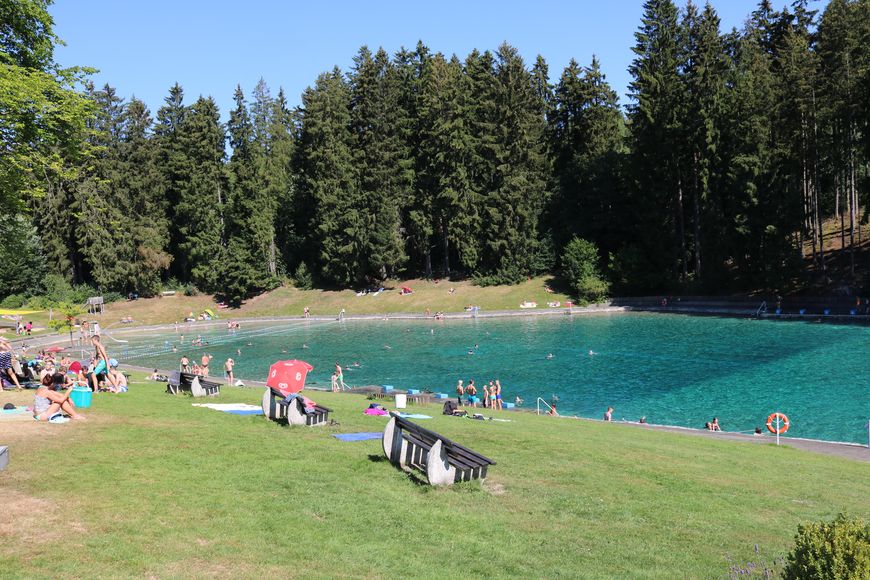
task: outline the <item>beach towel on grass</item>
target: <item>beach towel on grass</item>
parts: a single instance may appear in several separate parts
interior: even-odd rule
[[[357,441],[361,441],[379,439],[383,438],[383,433],[379,432],[361,432],[357,433],[334,434],[333,436],[339,440],[348,442]]]
[[[263,415],[262,407],[248,404],[222,404],[208,403],[206,404],[192,404],[192,406],[199,407],[203,407],[231,414],[240,415]]]
[[[419,414],[398,413],[398,416],[402,418],[411,419],[431,419],[432,417],[427,415]]]
[[[13,421],[18,420],[27,420],[33,415],[26,406],[21,406],[14,409],[0,409],[0,420],[9,420]]]

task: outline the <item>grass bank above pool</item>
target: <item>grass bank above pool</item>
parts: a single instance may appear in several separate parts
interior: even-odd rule
[[[127,395],[97,395],[85,424],[0,423],[0,440],[11,447],[11,465],[0,477],[3,511],[12,518],[1,523],[0,568],[4,575],[64,577],[318,575],[387,576],[621,576],[704,577],[727,575],[731,563],[770,562],[789,551],[798,522],[832,517],[840,511],[869,516],[870,464],[762,445],[746,445],[610,425],[506,412],[498,415],[513,422],[483,422],[439,416],[440,407],[413,407],[434,417],[424,425],[495,460],[487,481],[436,489],[419,485],[384,460],[379,441],[343,443],[331,434],[382,430],[386,420],[361,414],[367,402],[362,397],[316,392],[317,402],[332,407],[340,426],[290,429],[256,416],[236,416],[191,406],[192,399],[162,394],[163,384],[136,382]],[[219,402],[259,403],[260,389],[225,388]]]

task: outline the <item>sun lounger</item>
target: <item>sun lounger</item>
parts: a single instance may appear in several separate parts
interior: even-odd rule
[[[284,419],[291,425],[302,425],[313,426],[327,424],[330,409],[317,404],[312,408],[306,408],[300,395],[289,400],[277,390],[267,387],[264,392],[262,403],[263,413],[269,419],[277,421]]]
[[[429,485],[449,485],[459,481],[467,481],[475,479],[485,479],[488,467],[496,463],[492,460],[391,412],[391,418],[385,429],[382,442],[385,455],[392,463],[409,472],[416,469],[426,474]]]

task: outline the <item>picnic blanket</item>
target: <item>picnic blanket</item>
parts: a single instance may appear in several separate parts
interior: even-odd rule
[[[347,442],[380,439],[384,436],[382,432],[360,432],[358,433],[354,433],[334,434],[333,436],[339,440]]]
[[[200,404],[194,403],[192,406],[212,409],[231,414],[240,415],[263,415],[262,407],[248,404],[237,403],[239,404],[220,404],[212,403]]]
[[[419,414],[398,413],[398,416],[402,418],[411,419],[431,419],[432,417],[427,415]]]

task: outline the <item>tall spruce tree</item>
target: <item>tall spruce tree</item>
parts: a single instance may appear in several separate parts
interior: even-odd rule
[[[683,184],[679,177],[680,121],[679,117],[682,87],[679,77],[679,55],[677,9],[671,0],[648,0],[644,3],[642,23],[635,35],[634,59],[629,69],[631,75],[630,96],[633,102],[628,106],[631,125],[632,166],[634,175],[628,219],[636,224],[635,238],[631,243],[634,255],[624,261],[632,264],[632,277],[640,287],[662,289],[687,278],[686,246]]]
[[[719,32],[719,17],[708,2],[700,14],[695,5],[689,1],[681,29],[681,73],[684,92],[682,131],[683,160],[681,173],[686,191],[691,192],[693,276],[696,282],[702,281],[703,230],[706,223],[710,233],[718,234],[712,239],[719,239],[717,228],[720,222],[718,200],[714,199],[715,173],[719,166],[718,155],[720,124],[725,121],[722,115],[722,105],[725,89],[725,60],[724,47]]]
[[[165,176],[159,169],[157,143],[151,136],[153,121],[145,104],[134,97],[126,105],[123,116],[123,132],[119,146],[122,169],[118,185],[127,197],[129,233],[131,237],[131,253],[128,257],[131,267],[127,286],[144,296],[155,295],[160,289],[161,278],[167,273],[173,257],[168,253],[169,237],[169,223],[165,198],[166,190]]]
[[[551,222],[554,231],[557,248],[562,248],[574,237],[592,241],[605,256],[621,246],[626,227],[618,211],[620,206],[620,160],[624,131],[624,125],[616,94],[606,81],[597,58],[593,57],[590,67],[581,67],[573,58],[563,72],[555,89],[549,125],[550,147],[552,152],[555,189]]]
[[[179,147],[184,156],[182,170],[182,177],[176,184],[179,196],[174,215],[178,233],[178,248],[175,257],[181,275],[202,291],[213,292],[221,289],[221,274],[224,270],[224,216],[228,188],[224,164],[226,135],[221,124],[218,106],[211,97],[201,97],[188,108],[178,129]]]
[[[402,162],[408,155],[400,130],[393,116],[400,103],[399,94],[399,79],[387,53],[382,48],[373,56],[367,47],[362,47],[354,60],[354,66],[350,76],[351,100],[351,113],[350,126],[353,142],[354,164],[357,170],[357,188],[360,204],[357,210],[364,225],[359,237],[361,277],[376,280],[383,280],[394,274],[405,261],[404,245],[400,230],[400,210],[407,186],[403,179]]]
[[[497,52],[495,67],[495,114],[491,138],[494,167],[492,187],[482,200],[483,228],[480,232],[484,271],[489,280],[495,282],[515,282],[532,273],[540,250],[539,220],[548,198],[544,141],[545,122],[540,113],[541,108],[532,78],[517,50],[510,45],[502,44]]]
[[[189,164],[183,143],[181,130],[189,110],[184,104],[183,88],[177,83],[171,87],[162,107],[158,110],[153,139],[156,141],[158,164],[162,172],[165,185],[165,199],[170,226],[169,252],[174,258],[170,271],[180,280],[186,281],[190,279],[186,261],[181,255],[180,247],[183,241],[181,232],[187,217],[179,214],[177,210],[187,178],[187,168]]]
[[[301,161],[301,184],[305,197],[311,200],[313,209],[308,231],[314,246],[314,255],[321,278],[328,283],[345,286],[360,282],[364,271],[362,250],[366,224],[359,210],[361,205],[353,159],[350,125],[350,91],[339,68],[335,68],[332,72],[321,74],[313,88],[306,89],[302,96]]]
[[[441,257],[441,273],[447,277],[452,270],[475,271],[479,257],[479,249],[475,232],[479,231],[479,202],[470,180],[468,166],[471,160],[472,151],[466,107],[462,90],[462,66],[456,56],[447,61],[440,52],[428,61],[422,83],[418,113],[420,126],[420,154],[418,180],[418,195],[425,198],[431,213],[429,217],[431,231],[435,238],[433,245]]]
[[[262,159],[267,153],[264,148],[268,142],[268,123],[267,116],[271,107],[263,82],[259,86],[257,124],[260,130],[255,134],[255,126],[252,122],[241,86],[237,87],[234,95],[235,107],[231,112],[227,128],[232,154],[228,167],[230,188],[225,213],[225,229],[226,245],[224,265],[220,283],[222,293],[233,303],[238,304],[251,294],[265,288],[272,273],[270,266],[273,262],[275,207],[275,198],[267,195],[262,178]]]

